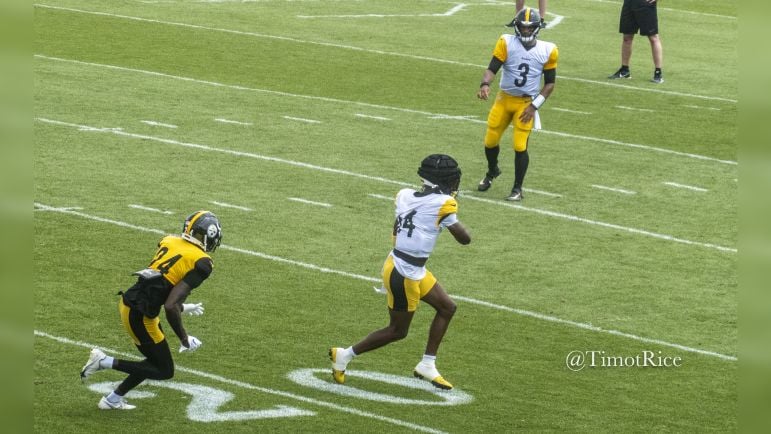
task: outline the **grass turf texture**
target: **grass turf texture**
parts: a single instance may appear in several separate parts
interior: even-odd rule
[[[510,132],[502,140],[501,165],[504,173],[484,195],[473,190],[485,171],[481,142],[489,103],[475,100],[476,85],[513,6],[473,3],[449,17],[297,18],[301,15],[399,14],[442,13],[452,6],[441,2],[345,2],[165,3],[64,1],[35,7],[35,201],[46,205],[83,207],[80,212],[173,234],[190,211],[209,207],[221,217],[226,245],[350,273],[332,274],[225,249],[215,252],[216,274],[190,297],[206,305],[203,318],[185,318],[189,332],[205,341],[199,353],[174,356],[180,366],[444,431],[577,430],[736,430],[736,362],[462,302],[440,351],[438,366],[447,379],[475,398],[471,404],[449,407],[385,404],[325,393],[290,382],[285,375],[298,368],[327,368],[326,347],[353,343],[386,321],[384,299],[370,290],[390,245],[391,203],[369,195],[393,196],[402,184],[415,184],[418,161],[433,151],[456,156],[464,170],[459,218],[472,230],[473,244],[461,248],[444,234],[428,266],[451,294],[728,355],[736,355],[736,228],[737,166],[714,160],[736,160],[736,31],[714,32],[718,21],[736,30],[736,21],[704,14],[725,14],[724,8],[687,1],[659,11],[666,59],[664,86],[646,82],[652,70],[647,40],[637,37],[632,64],[634,78],[615,86],[603,78],[617,68],[620,36],[615,32],[620,4],[571,2],[549,7],[566,20],[540,37],[558,43],[561,53],[557,89],[542,110],[545,131],[533,135],[524,209],[502,206],[513,176]],[[63,213],[39,211],[35,213],[35,330],[136,354],[118,321],[115,292],[130,285],[129,273],[145,266],[160,235]],[[383,421],[255,391],[180,371],[174,381],[228,390],[237,397],[219,410],[237,411],[287,405],[318,412],[311,417],[203,423],[187,419],[188,394],[147,386],[159,397],[133,400],[143,417],[96,410],[97,396],[76,379],[88,349],[38,336],[35,341],[35,431],[54,431],[175,429],[296,432],[413,430]],[[409,376],[422,351],[432,310],[421,305],[408,339],[355,360],[350,369]],[[680,368],[596,368],[574,373],[565,367],[565,356],[572,350],[601,350],[611,355],[635,355],[646,349],[684,358]],[[427,393],[354,378],[352,387],[419,399],[434,399]],[[287,200],[292,196],[332,204],[328,209]],[[174,212],[170,216],[127,207],[132,203]],[[596,184],[638,192],[633,196],[592,188]],[[96,373],[94,381],[118,381],[121,373]],[[677,189],[663,182],[700,186],[708,192]],[[212,205],[211,201],[242,205],[252,212]],[[557,197],[528,193],[528,187],[561,195]],[[174,129],[148,125],[143,119],[175,125]],[[80,127],[122,128],[121,132],[95,131]],[[544,212],[588,219],[586,224]],[[725,59],[726,68],[714,68],[713,58]],[[251,125],[224,124],[215,118],[240,121]],[[322,121],[312,125],[286,116]],[[706,156],[706,160],[659,150]]]

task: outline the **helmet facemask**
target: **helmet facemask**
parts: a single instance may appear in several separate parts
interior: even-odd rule
[[[517,14],[510,24],[506,27],[513,27],[516,35],[523,45],[527,47],[533,46],[536,42],[537,36],[540,30],[540,24],[541,18],[538,12],[530,8],[525,8],[520,11]]]

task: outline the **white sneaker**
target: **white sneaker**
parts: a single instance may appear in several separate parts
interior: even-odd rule
[[[91,350],[89,358],[87,362],[83,367],[80,374],[81,379],[85,379],[92,374],[97,371],[103,369],[100,365],[100,361],[107,357],[105,353],[98,349],[95,348]]]
[[[413,374],[417,378],[421,378],[431,382],[436,387],[445,390],[451,390],[454,386],[444,379],[434,365],[428,365],[421,362],[415,367]]]
[[[343,354],[345,349],[343,348],[336,347],[329,350],[329,356],[332,363],[332,369],[333,379],[339,384],[343,384],[345,381],[345,371],[348,363],[352,360],[352,356],[344,357]]]
[[[98,403],[98,408],[104,410],[132,410],[137,407],[134,405],[128,404],[125,400],[121,398],[117,403],[113,403],[108,400],[104,395]]]

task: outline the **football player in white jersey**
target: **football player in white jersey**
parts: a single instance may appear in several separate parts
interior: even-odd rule
[[[487,100],[491,91],[490,84],[499,69],[503,69],[500,81],[500,89],[488,116],[486,133],[484,139],[485,153],[488,164],[487,173],[478,186],[479,191],[489,190],[494,179],[502,173],[498,166],[499,143],[502,135],[512,122],[514,126],[513,137],[513,145],[515,152],[515,178],[513,187],[507,201],[522,201],[522,186],[529,163],[528,140],[532,129],[540,129],[540,123],[537,111],[551,94],[555,85],[558,50],[555,44],[537,39],[541,18],[536,10],[526,7],[518,12],[508,27],[514,27],[515,35],[503,34],[497,42],[489,66],[485,71],[477,96],[483,100]],[[541,76],[545,84],[540,88]]]
[[[456,309],[455,304],[425,265],[443,228],[447,228],[458,242],[465,245],[471,242],[470,234],[457,218],[457,202],[455,198],[460,183],[461,171],[457,163],[452,157],[441,154],[433,154],[423,160],[418,171],[423,183],[422,189],[418,191],[408,188],[400,190],[396,197],[395,219],[393,228],[394,246],[385,261],[382,272],[383,286],[386,291],[390,320],[388,326],[371,333],[359,342],[346,348],[338,347],[329,349],[334,381],[341,384],[345,382],[345,371],[348,364],[355,356],[371,351],[406,337],[415,311],[421,300],[432,306],[436,312],[430,328],[424,355],[413,371],[414,376],[430,381],[435,387],[448,390],[454,387],[438,373],[435,363],[437,351]]]

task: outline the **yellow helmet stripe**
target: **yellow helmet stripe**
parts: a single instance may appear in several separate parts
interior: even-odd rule
[[[525,22],[530,22],[531,20],[530,16],[531,14],[531,7],[530,9],[529,7],[525,9]]]
[[[200,211],[193,216],[190,220],[186,228],[185,229],[184,233],[189,234],[192,227],[197,220],[198,219],[203,215],[209,212],[204,210]]]

